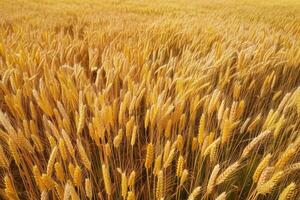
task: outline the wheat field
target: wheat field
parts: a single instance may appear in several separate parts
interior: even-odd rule
[[[118,200],[269,200],[300,200],[300,0],[239,0],[106,0],[0,0],[0,199],[15,200],[77,200],[81,199]]]

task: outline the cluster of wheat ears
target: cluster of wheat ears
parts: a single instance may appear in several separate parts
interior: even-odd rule
[[[19,200],[51,199],[74,200],[84,199],[133,200],[179,200],[183,199],[194,200],[243,200],[266,199],[295,200],[300,198],[300,49],[300,7],[250,3],[246,4],[226,1],[154,1],[89,1],[66,0],[60,1],[48,0],[38,1],[28,0],[11,2],[2,0],[0,7],[0,199]]]

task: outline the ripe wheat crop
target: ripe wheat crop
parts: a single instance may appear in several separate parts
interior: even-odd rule
[[[81,199],[120,200],[257,200],[296,200],[300,198],[300,2],[296,0],[243,0],[239,1],[231,0],[152,0],[113,0],[58,0],[0,0],[0,199],[15,200],[77,200]]]

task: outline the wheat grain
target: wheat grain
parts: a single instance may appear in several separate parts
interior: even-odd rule
[[[77,142],[77,146],[81,160],[82,160],[82,164],[87,168],[85,169],[91,170],[91,164],[89,159],[83,146],[80,140],[78,138]]]
[[[73,177],[74,185],[78,187],[81,185],[82,177],[82,171],[81,169],[77,164],[74,170],[74,174]]]
[[[253,181],[256,183],[257,183],[261,175],[264,170],[268,165],[272,156],[270,153],[266,155],[261,161],[258,165],[252,177]]]
[[[160,170],[157,177],[157,181],[156,192],[156,199],[160,200],[160,199],[164,197],[163,193],[164,187],[164,175],[162,170]]]
[[[220,167],[218,163],[217,165],[215,165],[210,176],[207,186],[207,193],[210,194],[213,190],[215,186],[217,177],[220,170]]]
[[[47,174],[51,175],[52,173],[54,164],[57,156],[58,148],[55,146],[52,150],[52,151],[49,158],[47,166]]]
[[[85,181],[85,186],[86,196],[90,199],[92,199],[93,195],[93,191],[91,181],[89,178],[86,178]]]
[[[179,177],[181,177],[183,169],[184,159],[185,158],[181,155],[180,155],[177,162],[176,172],[176,176]]]
[[[128,188],[128,184],[127,177],[125,173],[122,173],[121,182],[121,194],[124,199],[126,199],[127,192]]]
[[[151,167],[153,161],[154,147],[152,143],[150,143],[147,145],[147,149],[145,163],[145,168],[148,169]]]
[[[184,169],[181,176],[180,181],[180,186],[181,186],[187,181],[188,177],[189,174],[187,169]]]
[[[272,192],[272,191],[276,186],[280,180],[284,175],[285,174],[281,171],[276,173],[275,173],[270,180],[261,185],[257,187],[258,194],[262,194],[264,195]]]
[[[263,131],[265,132],[261,133],[248,144],[244,149],[241,156],[241,159],[245,159],[254,148],[264,139],[272,132],[268,131]]]
[[[75,155],[75,151],[72,144],[71,140],[67,133],[63,130],[62,131],[62,135],[68,151],[73,158]]]
[[[129,186],[133,188],[135,184],[136,176],[136,172],[133,170],[130,174],[128,180],[128,186]]]
[[[112,194],[111,191],[111,181],[109,171],[107,167],[103,164],[102,167],[103,178],[105,187],[105,190],[108,196],[110,196]]]
[[[156,177],[161,169],[162,157],[161,153],[160,156],[159,154],[155,160],[154,164],[153,173]]]
[[[57,161],[54,165],[55,173],[57,178],[60,182],[64,182],[65,178],[65,175],[64,170],[60,163],[58,162]]]
[[[8,168],[9,162],[8,164],[8,160],[6,156],[2,147],[1,145],[0,147],[0,166],[6,168]]]
[[[21,159],[20,159],[18,151],[14,141],[10,138],[8,142],[9,149],[12,156],[17,165],[20,165]]]
[[[278,161],[276,162],[275,167],[277,170],[281,170],[288,162],[293,156],[296,152],[296,149],[292,146],[291,146],[287,148],[282,155]]]
[[[224,182],[237,171],[239,166],[240,166],[240,164],[238,161],[234,163],[225,169],[224,172],[223,172],[217,177],[216,181],[216,185],[218,185]]]
[[[175,149],[173,146],[168,154],[167,158],[164,162],[163,164],[163,168],[168,168],[171,164],[174,158],[176,149]]]
[[[128,194],[127,200],[135,200],[135,196],[133,192],[131,191],[129,191]]]
[[[226,200],[226,195],[227,197],[226,192],[221,193],[218,197],[217,195],[216,200]]]
[[[191,193],[188,198],[188,200],[192,200],[196,199],[196,197],[200,194],[201,188],[200,186],[199,186],[195,188]]]
[[[279,200],[287,200],[291,199],[290,200],[294,199],[296,192],[295,194],[296,190],[296,184],[294,183],[290,183],[287,187],[286,185],[286,189],[285,187],[284,190],[280,193]]]
[[[41,180],[43,184],[46,188],[50,190],[54,188],[55,188],[55,181],[49,176],[51,175],[46,174],[42,174]]]
[[[205,129],[206,117],[204,113],[203,113],[200,120],[199,124],[198,133],[198,142],[201,146],[204,140],[204,133]]]

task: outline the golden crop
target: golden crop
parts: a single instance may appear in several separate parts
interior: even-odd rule
[[[147,0],[143,1],[135,0],[114,1],[80,0],[0,0],[0,199],[19,200],[53,199],[72,200],[84,199],[133,200],[182,200],[211,200],[300,199],[300,2],[296,0],[259,1],[255,0],[190,0]]]

